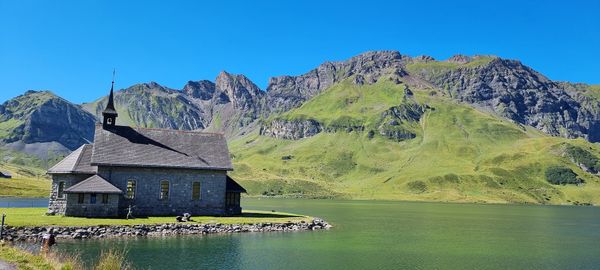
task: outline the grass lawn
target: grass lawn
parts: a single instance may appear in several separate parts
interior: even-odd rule
[[[128,225],[151,224],[176,223],[175,216],[139,218],[127,220],[128,219],[108,218],[85,218],[77,217],[49,216],[45,215],[47,208],[7,208],[5,209],[0,209],[0,213],[5,213],[7,226],[84,226],[107,225]],[[287,213],[249,210],[246,210],[241,216],[227,217],[203,216],[193,216],[193,223],[201,223],[205,224],[210,223],[233,224],[270,223],[277,223],[308,221],[312,220],[312,217]]]

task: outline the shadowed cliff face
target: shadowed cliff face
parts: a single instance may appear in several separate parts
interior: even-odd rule
[[[182,90],[183,93],[192,98],[203,100],[209,100],[213,97],[216,87],[214,83],[210,81],[206,80],[200,81],[190,81],[186,84]]]

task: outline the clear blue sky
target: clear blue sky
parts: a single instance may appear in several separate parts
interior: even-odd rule
[[[0,103],[29,89],[48,89],[73,102],[90,101],[108,93],[113,66],[117,69],[117,87],[122,88],[141,82],[154,81],[179,90],[188,80],[214,79],[221,70],[244,74],[264,89],[270,76],[303,74],[326,60],[341,60],[365,51],[388,49],[414,56],[424,54],[443,60],[454,54],[494,54],[505,58],[518,59],[553,79],[599,84],[600,80],[600,1],[497,1],[388,1],[277,1],[256,3],[252,1],[206,3],[199,1],[54,1],[0,0]]]

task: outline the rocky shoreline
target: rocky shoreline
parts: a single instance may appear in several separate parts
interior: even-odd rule
[[[284,232],[299,231],[322,230],[330,229],[332,226],[322,219],[316,218],[309,222],[303,221],[297,222],[275,223],[237,224],[222,224],[178,223],[156,224],[130,225],[110,225],[88,226],[72,226],[67,227],[51,226],[15,227],[6,227],[3,235],[3,239],[9,241],[38,241],[49,228],[52,228],[57,239],[97,239],[121,237],[171,236],[182,235],[197,235],[227,233],[262,232]]]

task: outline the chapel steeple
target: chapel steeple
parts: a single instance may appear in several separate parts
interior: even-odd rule
[[[103,112],[102,113],[104,119],[103,120],[103,128],[115,127],[116,123],[116,119],[118,115],[118,114],[114,106],[114,99],[113,95],[114,83],[115,72],[113,69],[113,78],[110,92],[107,105]]]

